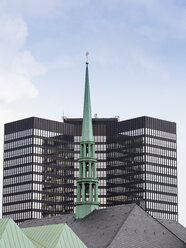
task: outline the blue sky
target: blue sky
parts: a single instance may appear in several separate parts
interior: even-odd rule
[[[185,149],[186,145],[186,118],[185,114],[186,100],[185,96],[186,88],[186,2],[182,0],[109,0],[96,1],[82,0],[77,1],[49,0],[0,0],[0,7],[0,100],[1,122],[0,131],[1,147],[3,143],[3,127],[4,123],[31,116],[37,116],[57,120],[61,120],[63,113],[69,117],[82,117],[82,112],[85,66],[85,53],[88,49],[90,54],[89,59],[90,63],[89,67],[92,102],[92,113],[97,113],[99,117],[109,117],[120,116],[121,120],[145,115],[177,122],[178,138],[178,168],[180,221],[186,226],[186,217],[185,213],[186,199],[184,190],[186,169]],[[3,154],[1,149],[0,157],[2,162]]]

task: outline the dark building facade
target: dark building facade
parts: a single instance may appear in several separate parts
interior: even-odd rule
[[[139,204],[153,216],[157,218],[178,220],[177,179],[177,170],[176,127],[175,123],[148,117],[140,117],[133,119],[119,122],[117,118],[97,118],[93,119],[93,125],[95,145],[95,149],[97,160],[97,175],[99,179],[99,189],[98,191],[99,199],[102,208],[135,202]],[[3,217],[11,217],[18,223],[29,219],[60,215],[64,213],[72,213],[74,210],[74,204],[76,200],[76,183],[75,179],[78,175],[79,144],[81,136],[81,119],[65,119],[64,122],[57,122],[34,117],[6,124],[5,125],[4,148],[3,202]]]
[[[3,216],[6,217],[10,216],[18,223],[27,219],[38,218],[72,212],[74,207],[74,145],[73,126],[62,123],[33,117],[30,118],[10,123],[5,125],[4,147],[4,165],[3,188]]]
[[[156,218],[177,220],[178,218],[177,180],[177,165],[176,124],[174,123],[157,119],[148,117],[141,117],[133,119],[119,122],[114,127],[110,126],[108,129],[107,140],[107,205],[112,206],[127,203],[135,202],[139,204],[149,213]]]

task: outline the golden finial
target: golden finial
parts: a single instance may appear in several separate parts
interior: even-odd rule
[[[86,52],[86,64],[88,64],[88,58],[89,54],[90,53]]]

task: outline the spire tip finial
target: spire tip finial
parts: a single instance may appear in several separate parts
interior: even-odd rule
[[[89,52],[87,50],[86,55],[86,64],[88,64],[88,60]]]

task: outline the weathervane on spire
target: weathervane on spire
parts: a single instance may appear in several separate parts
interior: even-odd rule
[[[89,52],[86,52],[86,64],[88,64],[88,60]]]

